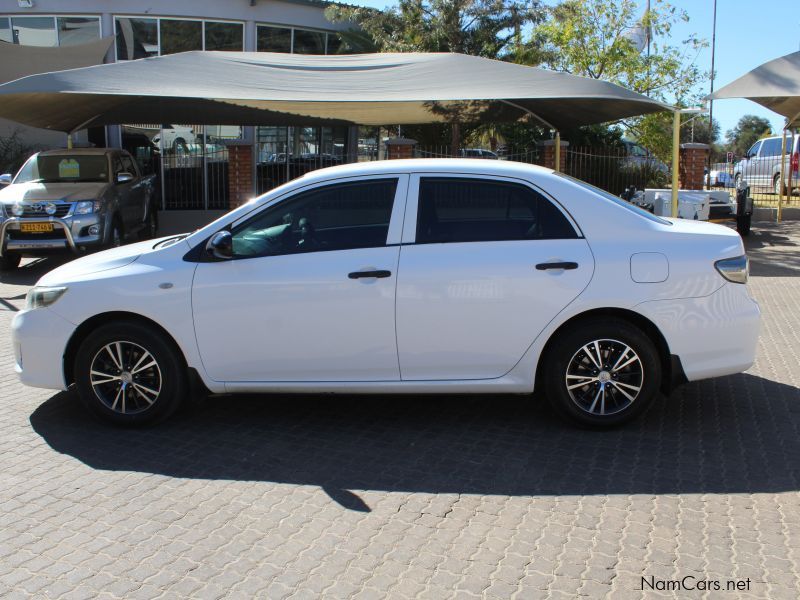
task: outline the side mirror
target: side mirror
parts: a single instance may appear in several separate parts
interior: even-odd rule
[[[116,183],[121,184],[130,182],[134,180],[134,175],[128,172],[119,172],[116,177]]]
[[[230,260],[233,256],[233,239],[230,231],[224,230],[216,233],[210,238],[206,246],[206,250],[207,254],[216,259],[221,260]]]
[[[7,185],[11,184],[13,177],[13,175],[9,174],[4,174],[0,175],[0,185]]]

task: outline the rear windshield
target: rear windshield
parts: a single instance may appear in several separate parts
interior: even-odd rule
[[[651,221],[664,225],[673,225],[670,221],[657,216],[606,191],[578,179],[562,173],[555,173],[558,175],[590,191],[603,197],[628,210]]]
[[[89,182],[109,182],[108,161],[105,155],[34,155],[22,166],[13,183],[66,183]]]

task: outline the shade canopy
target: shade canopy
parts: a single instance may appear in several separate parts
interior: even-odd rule
[[[114,40],[112,36],[83,44],[58,47],[46,47],[14,44],[0,41],[0,82],[5,83],[29,75],[46,71],[70,69],[102,64],[105,57]]]
[[[800,51],[767,62],[713,93],[709,97],[714,99],[745,98],[755,102],[787,118],[790,126],[800,126]]]
[[[666,105],[608,82],[466,55],[442,53],[375,54],[339,56],[315,56],[292,54],[197,51],[30,76],[0,86],[0,116],[28,125],[69,132],[89,126],[128,123],[190,122],[195,124],[276,125],[307,125],[322,121],[366,125],[411,124],[442,122],[514,121],[531,112],[541,121],[557,129],[599,123],[669,109]]]

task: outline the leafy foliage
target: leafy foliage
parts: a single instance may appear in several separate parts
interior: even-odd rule
[[[735,127],[726,133],[729,149],[740,157],[760,138],[772,133],[770,123],[767,119],[754,115],[744,115],[740,119]]]
[[[544,16],[539,0],[399,0],[398,4],[383,11],[367,8],[332,4],[326,11],[326,17],[333,22],[348,23],[353,27],[342,36],[353,48],[362,51],[397,52],[455,52],[492,58],[506,58],[513,56],[522,27],[539,21]]]
[[[7,137],[0,137],[0,174],[10,173],[15,174],[25,161],[33,154],[42,148],[24,142],[18,130],[13,132]]]

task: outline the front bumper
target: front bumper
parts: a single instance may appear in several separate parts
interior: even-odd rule
[[[69,216],[64,218],[50,217],[23,218],[19,217],[10,217],[0,221],[0,256],[9,251],[31,253],[41,250],[70,250],[76,253],[80,247],[100,244],[102,240],[102,220],[99,214],[92,213],[87,215]],[[46,222],[52,224],[55,235],[46,233],[21,235],[20,225],[27,222]],[[93,225],[101,226],[98,235],[88,235],[88,229]]]
[[[63,369],[64,353],[68,342],[77,327],[48,308],[40,308],[32,310],[24,310],[16,314],[11,325],[11,334],[15,363],[14,368],[22,383],[28,386],[62,390],[66,388]]]

